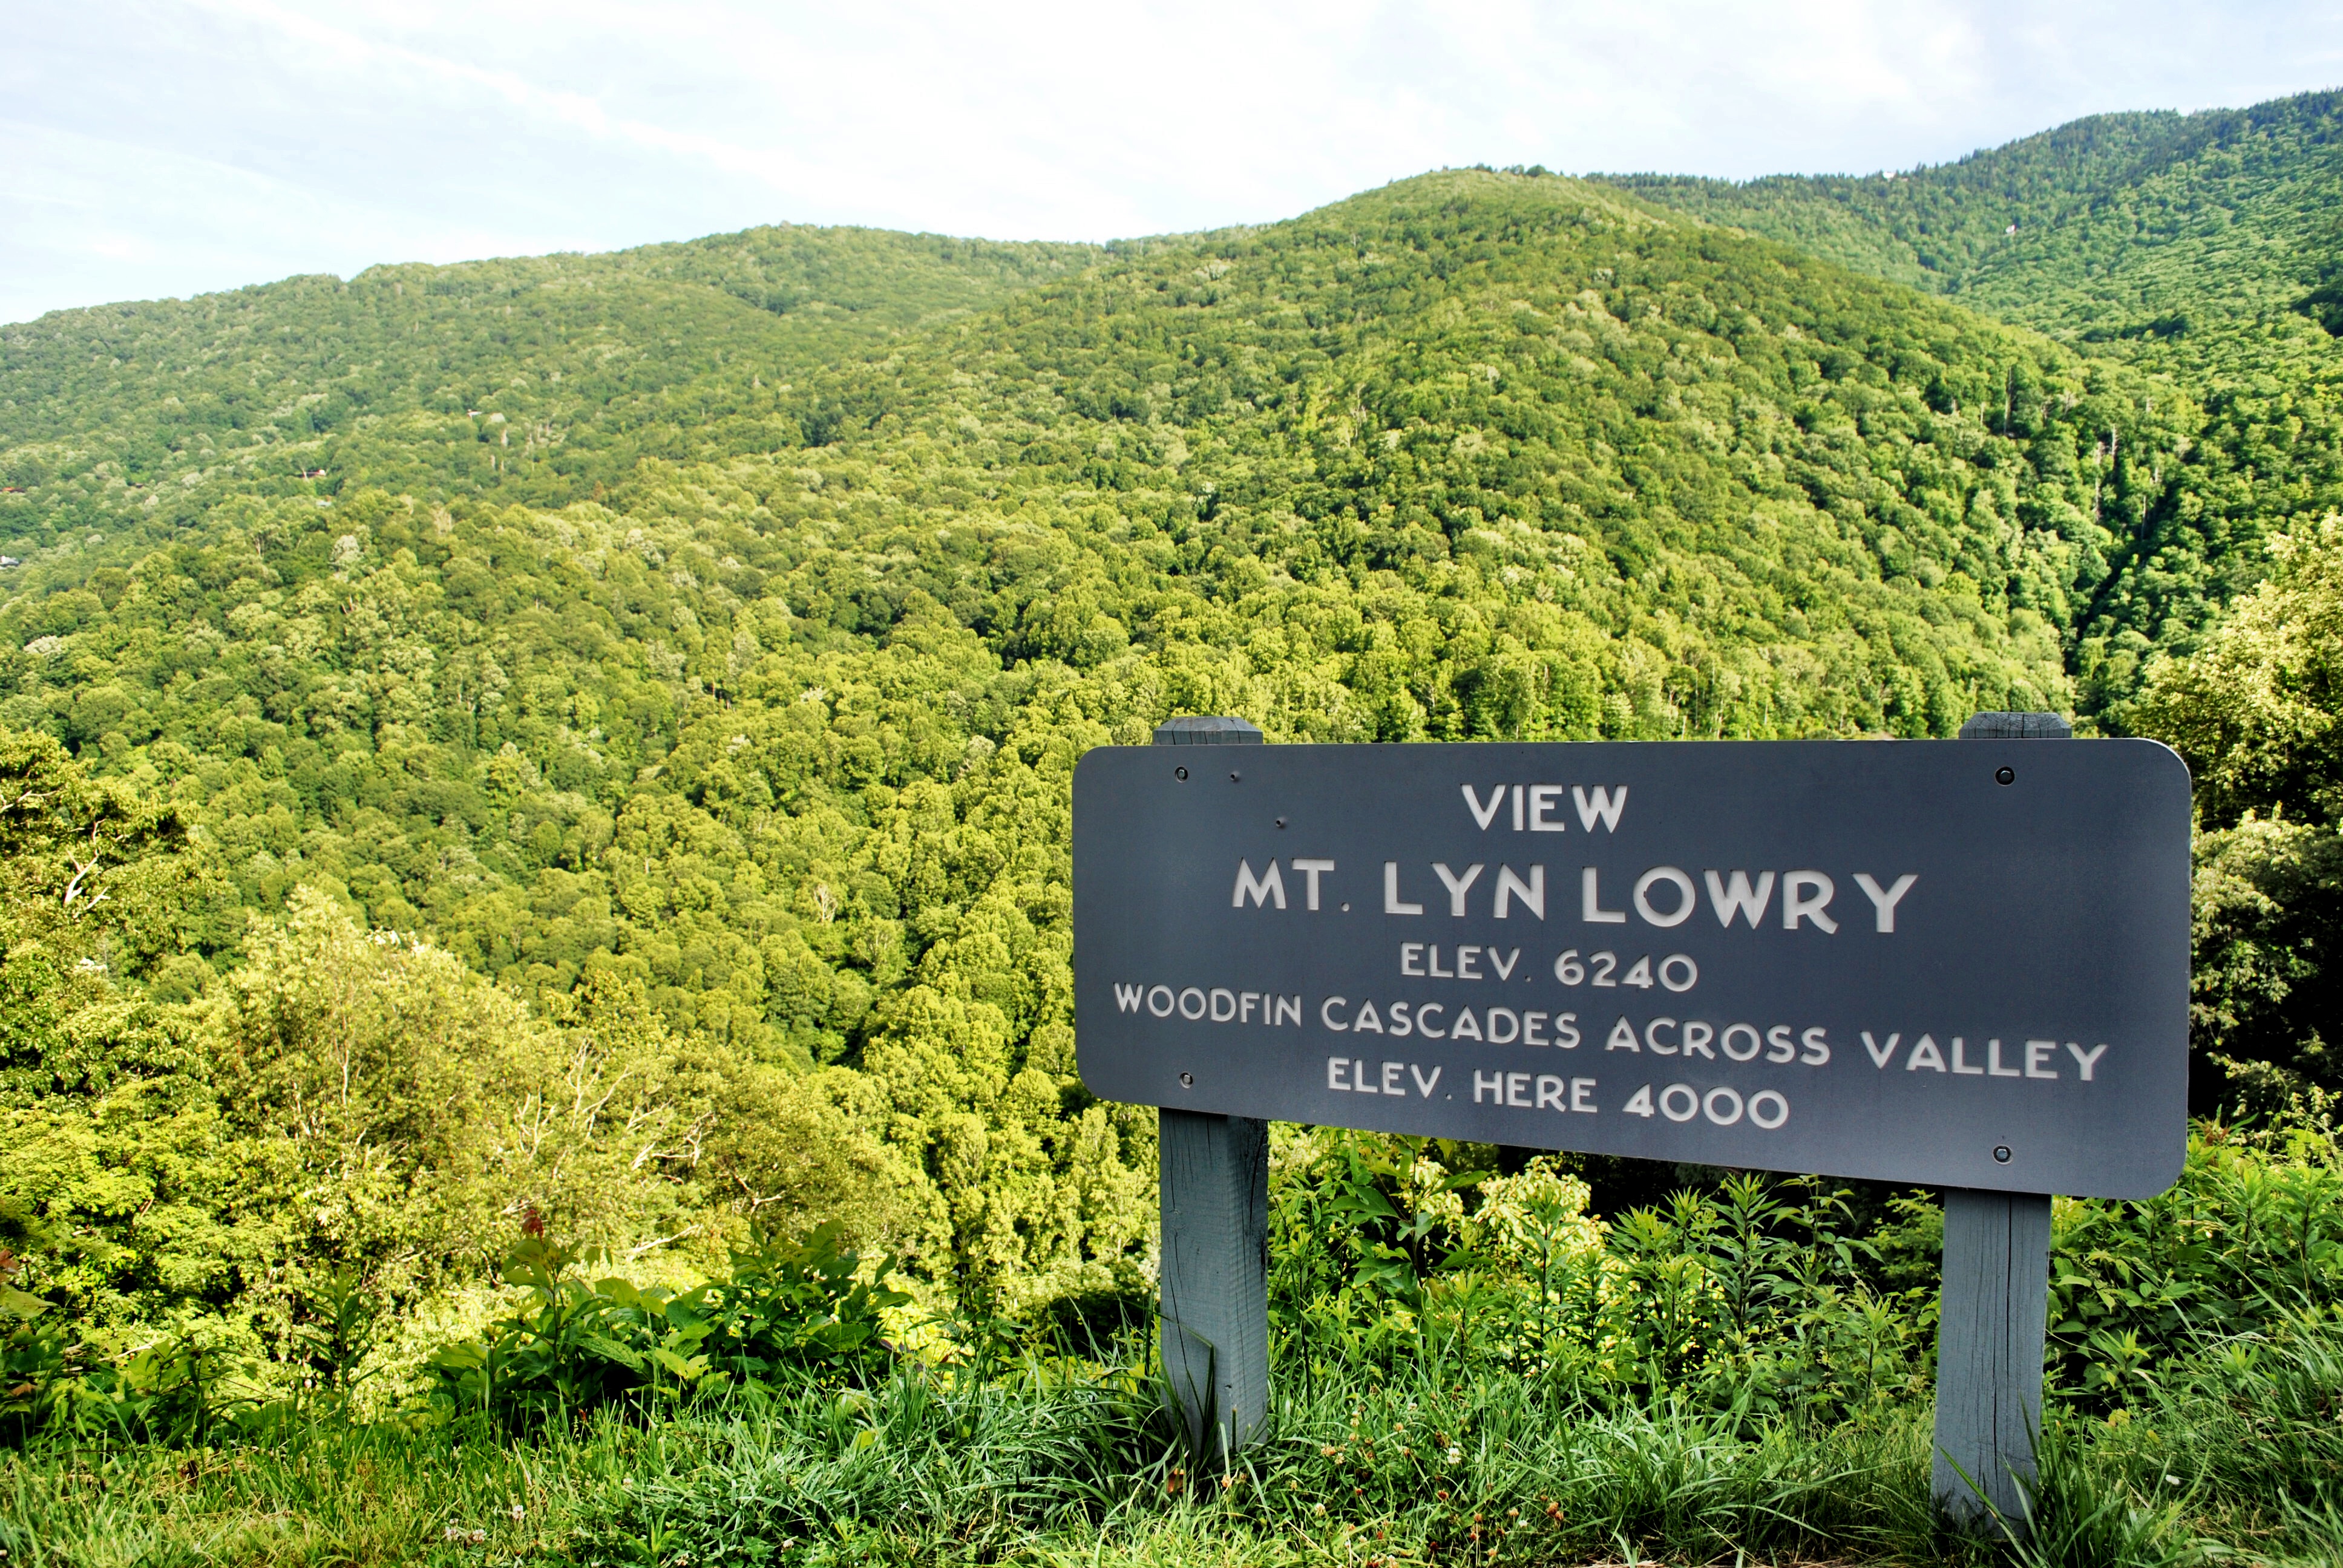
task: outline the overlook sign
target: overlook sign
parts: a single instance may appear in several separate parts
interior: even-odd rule
[[[1712,742],[1098,749],[1081,759],[1074,782],[1074,952],[1079,1067],[1093,1094],[1168,1108],[1558,1149],[1977,1189],[2137,1199],[2170,1185],[2185,1154],[2189,910],[2189,778],[2177,756],[2152,741],[2107,740],[2057,745],[1972,742]]]

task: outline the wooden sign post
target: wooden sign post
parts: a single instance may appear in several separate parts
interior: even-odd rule
[[[1991,1531],[1996,1519],[2014,1535],[2024,1535],[2030,1514],[2026,1493],[2035,1484],[2042,1397],[2052,1199],[2044,1194],[1946,1188],[1944,1192],[1944,1237],[1932,1483],[1937,1503],[1956,1523],[1972,1531]],[[1962,739],[2070,739],[2071,728],[2055,713],[1988,712],[1974,716],[1961,729]]]
[[[1192,1454],[1223,1456],[1242,1449],[1258,1431],[1267,1412],[1267,1122],[1262,1119],[1166,1108],[1159,1111],[1161,1224],[1159,1284],[1161,1353]],[[1173,718],[1156,729],[1156,745],[1261,745],[1262,732],[1242,718]]]

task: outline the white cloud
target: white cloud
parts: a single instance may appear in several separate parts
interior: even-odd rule
[[[2224,7],[2087,0],[2054,10],[2014,0],[1902,5],[1881,0],[1787,0],[1765,7],[1678,0],[1414,0],[981,4],[913,0],[882,8],[667,0],[512,0],[492,8],[429,0],[292,5],[271,0],[15,0],[12,48],[0,57],[0,183],[15,216],[0,238],[0,319],[103,298],[179,293],[308,270],[350,271],[374,261],[641,243],[771,221],[857,222],[1008,237],[1095,238],[1276,218],[1430,166],[1475,162],[1713,174],[1894,167],[1949,158],[2101,109],[2246,103],[2343,79],[2343,0]]]

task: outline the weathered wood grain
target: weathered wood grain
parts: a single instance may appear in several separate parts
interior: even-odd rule
[[[1231,1453],[1243,1447],[1260,1428],[1268,1402],[1266,1283],[1267,1123],[1262,1120],[1162,1109],[1160,1113],[1161,1159],[1161,1340],[1164,1367],[1185,1422],[1192,1453]]]
[[[1996,1514],[2019,1534],[2028,1515],[2025,1490],[2034,1483],[2043,1392],[2051,1201],[2049,1195],[1948,1189],[1943,1193],[1945,1222],[1933,1473],[1933,1493],[1949,1515],[1970,1529],[1993,1530]]]

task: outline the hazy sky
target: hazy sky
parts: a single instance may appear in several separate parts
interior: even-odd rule
[[[0,80],[0,322],[68,306],[193,292],[380,262],[621,246],[783,220],[863,224],[1009,238],[1098,239],[1283,217],[1366,187],[1443,165],[1538,163],[1568,171],[1655,169],[1740,177],[1781,171],[1865,171],[1947,160],[2091,112],[2238,105],[2343,82],[2343,0],[2080,3],[1634,0],[1387,4],[1368,0],[760,5],[709,0],[310,1],[297,8],[268,0],[7,0]]]

